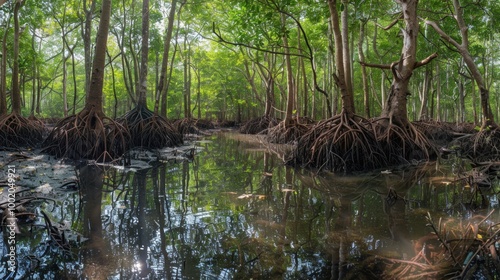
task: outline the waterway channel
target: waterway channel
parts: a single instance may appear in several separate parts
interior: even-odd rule
[[[13,277],[19,279],[115,279],[370,279],[382,275],[386,266],[379,264],[382,259],[409,260],[417,254],[416,243],[430,234],[428,215],[435,221],[458,221],[480,214],[484,215],[499,206],[495,185],[479,199],[458,176],[467,170],[465,161],[456,159],[349,175],[317,172],[284,165],[280,149],[287,148],[267,145],[257,136],[242,135],[235,132],[219,132],[193,143],[196,153],[192,160],[152,162],[144,169],[124,169],[94,165],[82,166],[76,170],[80,185],[66,185],[40,199],[26,203],[26,212],[32,213],[16,234],[18,267]],[[46,227],[53,227],[64,233],[65,241],[57,242]],[[6,262],[8,256],[4,255],[0,274],[10,275]],[[0,249],[7,255],[9,247],[4,241]],[[498,213],[488,217],[498,221]]]

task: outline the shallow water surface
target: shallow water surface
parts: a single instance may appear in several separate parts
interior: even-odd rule
[[[463,203],[463,185],[455,182],[457,163],[442,165],[434,163],[410,169],[387,170],[347,176],[325,173],[318,175],[311,171],[284,166],[278,150],[285,147],[264,145],[257,137],[225,132],[216,134],[196,143],[199,151],[192,161],[155,163],[150,168],[133,172],[95,166],[85,166],[78,169],[80,188],[73,190],[67,188],[54,194],[52,198],[32,201],[26,211],[33,213],[33,223],[25,222],[17,236],[18,278],[41,279],[43,274],[50,278],[73,279],[190,279],[341,279],[378,277],[384,267],[377,265],[377,258],[409,259],[415,255],[415,241],[431,232],[425,217],[428,211],[434,219],[465,216],[471,213]],[[59,228],[67,241],[57,243],[57,235],[47,233],[46,226]],[[8,247],[4,241],[2,250],[6,255]],[[9,274],[5,264],[0,273]],[[494,201],[496,194],[484,198]]]

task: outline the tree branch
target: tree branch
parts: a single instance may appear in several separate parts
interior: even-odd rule
[[[390,23],[389,24],[389,25],[385,27],[380,25],[380,24],[377,23],[375,24],[384,30],[388,30],[392,28],[399,20],[403,18],[403,14],[402,13]]]
[[[391,63],[392,64],[379,64],[363,62],[359,61],[360,65],[367,67],[374,68],[385,69],[389,69],[394,70],[393,67],[395,64],[399,63],[399,61]],[[413,69],[415,69],[425,65],[429,63],[439,55],[437,53],[433,53],[424,59],[420,61],[416,61],[413,67]]]
[[[373,68],[386,69],[391,69],[391,65],[389,64],[378,64],[363,62],[359,61],[360,65],[367,67]]]
[[[420,61],[416,61],[413,68],[414,69],[418,68],[425,65],[429,63],[439,55],[437,53],[433,53],[426,58]]]
[[[444,41],[449,43],[451,44],[458,50],[462,49],[462,45],[460,44],[452,38],[446,33],[433,21],[422,19],[423,20],[425,24],[430,25],[439,35]]]
[[[310,58],[312,57],[301,54],[289,53],[277,51],[274,51],[249,45],[249,44],[242,43],[236,42],[231,42],[224,39],[221,34],[220,30],[216,30],[215,22],[213,22],[213,26],[212,30],[218,40],[216,42],[223,43],[235,46],[240,46],[259,51],[269,53],[283,55],[288,55],[298,57],[302,57],[308,59],[312,59]]]

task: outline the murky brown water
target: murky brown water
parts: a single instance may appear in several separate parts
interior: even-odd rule
[[[28,210],[38,215],[33,223],[26,223],[17,236],[19,267],[16,273],[18,279],[30,276],[34,279],[48,278],[71,279],[152,279],[340,279],[377,277],[383,266],[377,266],[377,257],[409,259],[415,255],[414,241],[431,233],[424,216],[429,212],[434,220],[472,216],[473,202],[479,201],[462,181],[454,181],[465,165],[458,160],[421,166],[417,168],[381,171],[347,176],[331,174],[316,175],[310,171],[284,166],[276,153],[277,146],[267,148],[254,137],[230,133],[220,133],[196,143],[201,149],[192,162],[159,163],[146,170],[124,172],[116,169],[88,166],[79,169],[81,191],[61,190],[54,201],[40,200],[29,205]],[[46,212],[57,228],[65,225],[65,236],[72,247],[68,250],[56,245],[47,232],[41,211]],[[485,213],[499,204],[494,188],[484,197],[487,207],[474,213]],[[7,265],[0,272],[7,276]],[[6,253],[7,248],[4,242],[2,250]],[[499,220],[497,214],[490,218]]]

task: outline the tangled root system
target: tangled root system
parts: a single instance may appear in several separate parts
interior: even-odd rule
[[[25,146],[34,147],[38,145],[41,141],[43,136],[44,130],[44,124],[39,121],[27,118],[24,117],[17,113],[13,113],[1,116],[0,117],[0,146],[7,147],[14,147]]]
[[[278,120],[274,118],[266,116],[256,118],[246,122],[240,128],[240,133],[247,134],[257,134],[261,133],[271,127],[278,125]]]
[[[350,116],[345,112],[331,118],[320,122],[314,126],[303,136],[299,139],[295,155],[292,163],[298,164],[307,167],[317,168],[321,170],[325,170],[347,172],[378,168],[387,164],[386,159],[372,127],[373,124],[367,120],[358,116]]]
[[[218,122],[218,126],[222,128],[226,128],[235,127],[237,125],[235,121],[226,120]]]
[[[143,147],[152,149],[166,147],[177,146],[183,143],[183,139],[181,134],[177,130],[168,120],[157,114],[151,111],[144,106],[139,105],[117,120],[120,123],[124,126],[127,127],[130,133],[131,141],[131,145],[135,147]]]
[[[420,161],[421,160],[427,160],[436,155],[436,149],[432,144],[424,133],[420,131],[417,127],[410,123],[404,125],[389,124],[386,126],[380,126],[379,129],[380,130],[378,139],[387,157],[388,164],[397,164],[408,163],[414,160]]]
[[[293,119],[287,124],[283,121],[277,125],[268,129],[267,136],[267,140],[272,143],[280,144],[284,144],[291,143],[297,140],[308,132],[309,126],[302,124],[298,123],[296,119]]]
[[[500,160],[500,129],[483,129],[467,137],[463,137],[460,141],[460,151],[462,155],[470,159],[474,162],[479,163],[481,162],[496,161]]]
[[[57,157],[65,157],[71,159],[91,159],[99,161],[108,161],[119,158],[127,150],[130,136],[128,130],[119,123],[105,116],[102,111],[91,108],[86,108],[79,113],[65,118],[58,122],[43,144],[44,151]]]
[[[214,123],[212,121],[205,119],[196,119],[195,122],[195,126],[200,129],[214,129],[215,127]]]
[[[184,118],[183,119],[179,119],[174,122],[174,126],[178,129],[177,130],[183,134],[203,134],[200,130],[212,129],[216,128],[213,122],[209,120],[202,119]]]
[[[174,126],[180,133],[184,135],[189,134],[198,134],[200,133],[199,129],[195,126],[196,120],[191,118],[182,118],[184,119],[179,119],[174,121]]]

